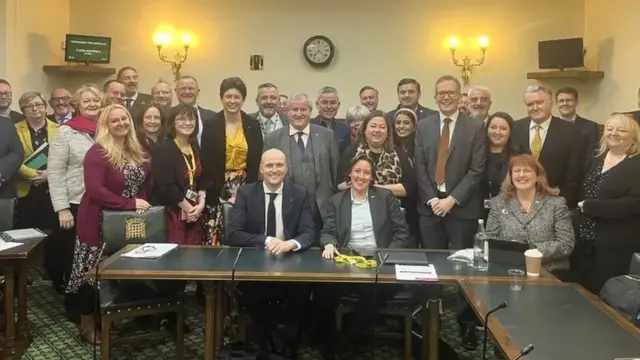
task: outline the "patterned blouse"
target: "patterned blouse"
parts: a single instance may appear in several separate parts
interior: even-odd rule
[[[597,161],[594,169],[586,177],[584,185],[584,200],[593,199],[598,198],[601,185],[603,181],[607,178],[610,173],[611,168],[604,172],[602,172],[604,161],[604,157],[603,157]],[[579,234],[581,239],[589,241],[595,241],[595,221],[592,219],[582,214],[579,229]]]

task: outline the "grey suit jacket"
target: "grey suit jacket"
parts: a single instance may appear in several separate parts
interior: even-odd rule
[[[483,205],[483,196],[479,190],[482,181],[485,165],[485,133],[482,122],[477,121],[465,114],[460,113],[456,121],[450,143],[446,166],[445,179],[447,193],[455,198],[459,204],[454,206],[449,216],[465,219],[476,219],[482,217]],[[433,215],[432,209],[426,202],[438,196],[437,184],[435,183],[436,165],[440,140],[440,114],[438,113],[418,122],[415,138],[415,156],[414,160],[419,193],[418,204],[418,212],[423,215]]]
[[[405,217],[401,210],[399,200],[387,189],[371,187],[368,192],[368,199],[374,231],[375,238],[378,248],[405,248],[409,246],[409,232]],[[350,189],[332,196],[327,207],[327,214],[320,237],[321,246],[332,244],[339,248],[347,246],[350,238],[352,225],[352,205]]]
[[[2,180],[0,183],[0,198],[14,198],[16,195],[16,190],[14,180],[23,161],[24,157],[24,149],[21,142],[15,127],[11,119],[0,116],[0,176]]]
[[[543,266],[548,270],[569,269],[569,256],[573,250],[575,242],[574,231],[570,213],[566,204],[564,197],[543,195],[538,192],[528,214],[521,210],[520,202],[514,197],[507,199],[500,195],[492,199],[486,227],[486,233],[490,238],[504,240],[515,240],[529,243],[531,247],[536,248],[543,254]]]
[[[337,144],[332,130],[314,124],[310,124],[310,133],[311,143],[313,147],[316,184],[315,196],[318,209],[323,219],[326,217],[326,205],[330,198],[337,190],[337,172],[340,159]],[[268,134],[264,139],[264,150],[275,148],[283,151],[287,158],[289,168],[291,168],[290,157],[290,126],[286,126]]]

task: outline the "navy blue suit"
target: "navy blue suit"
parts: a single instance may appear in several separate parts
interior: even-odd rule
[[[337,119],[337,118],[333,120],[330,128],[334,133],[334,137],[337,142],[340,155],[342,155],[346,148],[350,145],[351,141],[351,129],[344,119]],[[321,117],[319,116],[311,120],[312,123],[325,127],[328,127],[326,121]]]
[[[230,213],[228,237],[225,245],[244,247],[264,247],[266,238],[265,209],[265,195],[262,181],[241,185],[237,190],[235,203]],[[300,245],[302,250],[310,247],[316,243],[316,234],[306,189],[285,180],[282,192],[282,207],[281,211],[284,230],[285,240],[296,240]]]

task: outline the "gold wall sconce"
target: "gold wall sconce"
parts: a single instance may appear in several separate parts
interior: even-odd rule
[[[469,85],[473,69],[480,66],[484,63],[485,59],[485,54],[489,44],[489,40],[486,36],[482,36],[477,39],[477,47],[481,50],[482,54],[481,58],[477,59],[472,63],[470,56],[465,56],[461,61],[457,59],[455,55],[456,51],[459,46],[459,40],[455,37],[451,37],[448,42],[449,48],[451,52],[453,63],[457,66],[461,68],[461,75],[463,82],[465,86]]]
[[[182,34],[181,41],[184,52],[179,51],[174,54],[173,59],[171,59],[161,53],[163,48],[172,42],[172,34],[167,32],[159,32],[154,37],[154,41],[157,48],[159,58],[161,61],[170,65],[172,70],[175,83],[181,76],[181,69],[187,58],[189,49],[192,42],[192,36],[189,34]]]

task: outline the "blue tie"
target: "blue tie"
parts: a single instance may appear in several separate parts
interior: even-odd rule
[[[303,153],[304,155],[305,149],[305,145],[302,136],[304,134],[303,132],[299,132],[297,133],[298,137],[297,142],[299,148],[302,154]]]

